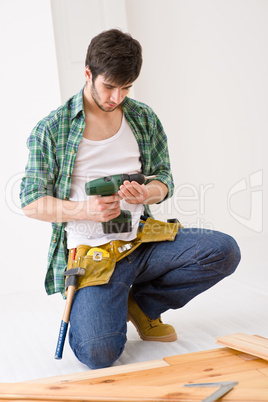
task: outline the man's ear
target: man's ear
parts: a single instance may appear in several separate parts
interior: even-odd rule
[[[87,82],[91,82],[92,80],[92,74],[88,66],[86,66],[85,69],[85,78]]]

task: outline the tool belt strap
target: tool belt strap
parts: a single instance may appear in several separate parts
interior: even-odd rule
[[[97,247],[91,247],[87,245],[80,245],[75,249],[70,249],[66,275],[68,270],[75,267],[85,268],[86,272],[84,276],[78,278],[78,282],[77,289],[89,286],[100,285],[108,283],[114,271],[117,262],[133,252],[140,244],[148,242],[173,241],[176,237],[178,230],[183,227],[179,222],[171,223],[163,222],[149,217],[145,220],[141,220],[137,236],[134,240],[130,241],[115,240]],[[75,251],[75,257],[73,255]]]

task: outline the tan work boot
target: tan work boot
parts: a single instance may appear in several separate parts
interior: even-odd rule
[[[177,340],[177,335],[173,326],[167,324],[163,324],[160,317],[154,320],[146,316],[134,300],[130,291],[128,302],[128,308],[127,321],[131,321],[136,328],[141,338],[146,341],[171,342]]]

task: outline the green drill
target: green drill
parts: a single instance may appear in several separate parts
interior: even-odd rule
[[[139,172],[135,174],[121,174],[108,176],[93,180],[85,184],[85,190],[87,195],[96,195],[107,196],[115,194],[119,191],[120,186],[122,185],[125,180],[131,181],[135,181],[140,184],[142,184],[147,180],[156,178],[158,176],[145,176]],[[130,211],[126,210],[122,210],[119,216],[107,222],[102,223],[103,229],[104,234],[114,233],[118,233],[129,232],[132,230],[132,220]]]

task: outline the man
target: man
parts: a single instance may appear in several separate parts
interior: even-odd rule
[[[71,312],[69,338],[70,344],[77,358],[91,368],[100,368],[109,366],[120,357],[126,341],[127,320],[133,322],[143,340],[169,342],[178,339],[175,330],[171,325],[161,323],[161,314],[169,309],[181,308],[194,297],[212,286],[235,270],[240,260],[240,251],[234,239],[220,232],[197,229],[180,229],[173,241],[156,241],[152,231],[150,242],[143,243],[131,253],[116,262],[115,268],[104,267],[105,278],[99,281],[95,278],[102,275],[91,267],[90,250],[101,249],[104,253],[106,245],[113,245],[119,241],[127,243],[131,249],[141,228],[140,215],[150,215],[149,204],[162,202],[173,194],[173,182],[165,133],[159,120],[150,107],[127,97],[128,91],[139,75],[142,62],[142,50],[138,41],[118,30],[108,30],[93,38],[88,48],[85,66],[85,86],[80,92],[37,124],[28,140],[29,159],[21,186],[21,202],[25,215],[52,223],[53,230],[48,259],[48,269],[45,282],[47,293],[64,292],[63,270],[72,266],[73,260],[77,264],[89,262],[87,268],[90,281],[76,291]],[[94,179],[115,174],[139,172],[157,177],[141,185],[136,182],[124,181],[117,194],[102,197],[85,195],[85,183]],[[132,231],[123,233],[103,233],[102,224],[119,216],[121,208],[132,212]]]

